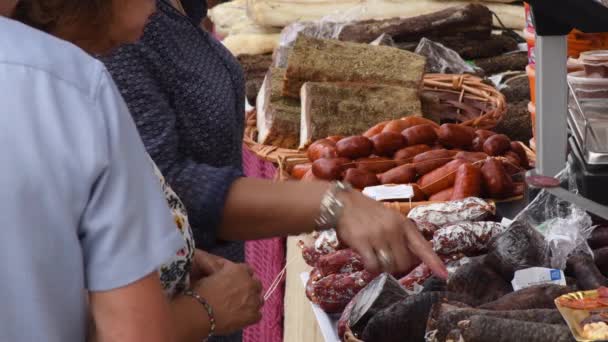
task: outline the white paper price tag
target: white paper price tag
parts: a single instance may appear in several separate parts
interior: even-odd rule
[[[565,286],[566,282],[564,274],[562,270],[537,267],[516,271],[512,283],[514,291],[537,285],[548,284],[553,284]]]
[[[368,187],[363,190],[363,194],[369,197],[378,201],[393,200],[404,200],[411,199],[414,195],[414,191],[411,185],[382,185],[378,186]]]

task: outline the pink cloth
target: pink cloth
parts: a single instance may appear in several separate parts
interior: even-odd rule
[[[246,262],[251,266],[262,283],[264,288],[264,293],[268,290],[275,278],[281,271],[285,264],[286,252],[285,239],[279,238],[246,242],[245,247]],[[283,342],[284,278],[272,295],[266,302],[263,309],[263,318],[259,323],[244,330],[243,337],[244,342]],[[277,169],[273,164],[260,159],[244,146],[243,151],[243,163],[245,174],[249,177],[271,179],[275,176]]]

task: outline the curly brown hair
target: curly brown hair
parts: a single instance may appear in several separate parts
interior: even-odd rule
[[[107,32],[113,19],[113,0],[21,0],[18,3],[13,14],[13,18],[33,27],[67,40],[80,43],[77,45],[87,45],[102,39]]]

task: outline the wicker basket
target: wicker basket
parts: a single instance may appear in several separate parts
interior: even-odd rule
[[[424,76],[424,86],[423,91],[428,94],[435,94],[440,95],[440,104],[446,109],[448,113],[452,113],[450,121],[460,122],[465,125],[480,129],[494,129],[503,117],[507,109],[505,97],[497,90],[492,86],[484,83],[482,79],[478,77],[470,75],[428,74]],[[439,119],[446,119],[443,116]]]
[[[480,78],[470,75],[426,74],[424,78],[424,86],[423,91],[428,93],[440,94],[442,100],[440,104],[447,112],[456,113],[468,111],[468,117],[473,110],[476,118],[465,120],[461,124],[481,129],[493,129],[506,113],[506,101],[504,96],[493,87],[484,83]],[[258,144],[255,112],[248,114],[244,138],[244,145],[261,159],[279,164],[281,159],[290,158],[301,158],[305,151],[301,150],[287,149],[274,146]],[[467,117],[464,113],[461,117]]]

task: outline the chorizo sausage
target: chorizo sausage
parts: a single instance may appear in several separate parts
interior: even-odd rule
[[[513,191],[513,183],[511,178],[507,173],[502,163],[498,160],[489,157],[484,163],[481,169],[482,176],[486,192],[493,198],[504,198],[510,195]]]
[[[409,128],[419,125],[428,124],[436,128],[440,128],[438,124],[430,120],[426,119],[422,117],[414,116],[410,116],[401,119],[390,121],[384,128],[382,132],[389,132],[400,133]]]
[[[473,141],[475,138],[475,132],[473,128],[457,124],[443,124],[439,129],[438,136],[440,143],[446,147],[451,148],[458,148],[467,149],[472,147]]]
[[[441,191],[433,195],[429,198],[429,201],[436,201],[440,202],[445,201],[449,201],[452,199],[454,191],[454,186],[449,188]]]
[[[413,158],[413,162],[416,167],[418,175],[424,175],[450,162],[453,158],[458,152],[444,149],[438,149],[422,153]]]
[[[420,144],[422,145],[416,145],[407,147],[400,150],[396,152],[394,156],[394,160],[400,165],[407,163],[413,158],[418,155],[422,153],[427,152],[431,150],[430,146]]]
[[[479,129],[475,131],[475,135],[478,137],[479,137],[484,140],[485,140],[492,136],[497,134],[497,133],[487,130]]]
[[[406,164],[401,166],[394,168],[378,176],[382,184],[408,184],[414,182],[417,175],[415,167],[410,164]]]
[[[433,145],[437,141],[438,137],[436,129],[434,126],[428,124],[424,124],[411,127],[406,129],[401,133],[405,138],[409,146],[424,144],[425,145]]]
[[[458,152],[455,157],[457,159],[462,159],[468,162],[473,163],[474,163],[487,159],[488,155],[486,153],[482,152],[468,152],[464,151],[462,152]]]
[[[312,163],[307,163],[303,164],[298,164],[294,166],[291,172],[291,176],[295,179],[300,180],[305,176],[307,172],[311,170],[312,166]]]
[[[481,193],[481,172],[480,168],[474,165],[470,164],[462,164],[458,169],[456,175],[453,194],[451,200],[457,200],[464,199],[470,197],[479,197]]]
[[[311,169],[306,172],[302,178],[301,181],[322,181],[321,179],[316,177],[313,172],[312,167],[311,168]]]
[[[371,140],[373,143],[373,150],[375,155],[387,157],[391,157],[399,150],[406,146],[406,142],[404,137],[401,134],[392,132],[383,132],[371,138]]]
[[[387,125],[387,124],[391,122],[392,121],[385,121],[380,123],[379,123],[369,129],[365,132],[363,134],[364,137],[370,138],[382,132],[383,130]]]
[[[422,190],[424,192],[429,196],[433,195],[454,185],[456,177],[456,172],[461,165],[468,164],[466,161],[459,159],[455,159],[447,164],[421,177],[418,183]]]
[[[511,141],[506,135],[502,134],[493,135],[486,139],[483,145],[483,151],[490,156],[498,156],[503,154],[511,148]]]
[[[312,171],[315,176],[320,179],[329,181],[341,179],[343,172],[346,168],[345,164],[352,162],[346,158],[322,158],[315,161],[312,166]]]
[[[333,158],[337,157],[336,143],[330,140],[326,139],[322,139],[317,141],[310,145],[307,151],[307,155],[308,159],[312,162],[322,158]]]
[[[330,136],[325,139],[335,142],[333,143],[336,143],[343,139],[345,137],[341,136]]]
[[[371,172],[375,174],[382,173],[387,171],[393,168],[397,165],[396,162],[390,159],[382,157],[372,157],[368,158],[361,158],[356,160],[357,168],[363,170]]]
[[[520,165],[524,168],[529,170],[530,166],[529,160],[527,154],[522,145],[518,142],[511,142],[511,151],[512,151],[517,154],[521,162],[521,164]]]
[[[373,144],[368,138],[361,136],[352,136],[343,139],[336,143],[337,153],[339,157],[354,159],[365,157],[369,156],[372,152],[373,148]]]
[[[347,169],[343,180],[347,182],[357,189],[363,189],[367,187],[372,186],[379,185],[380,183],[376,175],[373,173],[364,170],[351,168],[352,169]]]

